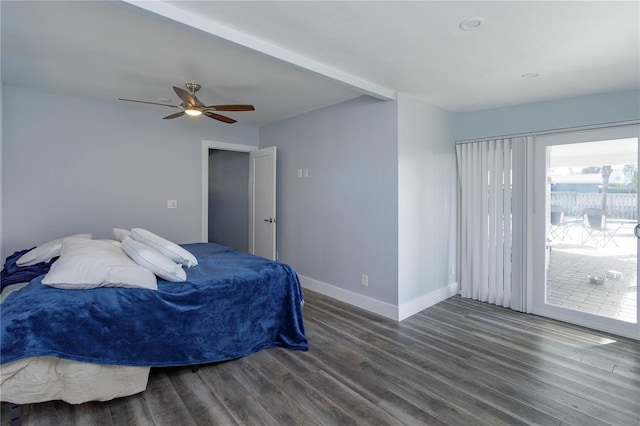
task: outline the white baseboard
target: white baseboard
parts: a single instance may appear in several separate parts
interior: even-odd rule
[[[453,282],[444,287],[440,288],[411,301],[400,305],[399,310],[398,320],[401,321],[423,310],[457,294],[459,286],[457,282]]]
[[[452,283],[442,288],[432,292],[399,307],[391,304],[343,289],[305,276],[299,275],[300,282],[303,287],[344,302],[396,321],[400,321],[406,318],[458,293],[458,283]]]
[[[398,311],[397,307],[391,304],[346,290],[302,275],[298,275],[303,288],[307,288],[322,294],[366,310],[394,320],[398,319]]]

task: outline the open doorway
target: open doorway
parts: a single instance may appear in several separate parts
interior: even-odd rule
[[[208,242],[213,242],[231,247],[237,250],[248,252],[249,230],[249,153],[225,150],[209,149],[208,198]]]
[[[201,217],[202,241],[216,242],[273,260],[277,260],[276,239],[276,146],[259,149],[255,146],[208,141],[204,140],[202,146],[202,213]],[[230,193],[240,201],[232,211],[225,211],[227,198],[214,193],[210,204],[210,161],[222,160],[222,165],[213,167],[217,169],[214,174],[218,173],[225,176],[213,185],[228,193]],[[234,220],[238,222],[237,235],[229,235],[229,224],[223,220],[219,223],[211,225],[217,227],[224,227],[225,237],[219,229],[210,234],[210,207],[217,210],[213,217],[229,217],[234,214],[242,218],[247,213],[246,228],[241,225],[242,219],[234,216]],[[233,154],[228,155],[222,154],[217,159],[215,154],[210,159],[210,151],[221,151],[240,154],[237,161],[244,162],[243,155],[247,155],[248,173],[233,170],[234,166],[229,167],[223,158],[236,158]],[[248,209],[242,212],[243,196],[248,202]],[[248,238],[241,242],[244,229],[247,229]],[[237,192],[229,187],[237,185]]]

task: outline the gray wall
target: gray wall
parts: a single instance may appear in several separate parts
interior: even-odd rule
[[[519,105],[511,107],[464,113],[455,114],[455,140],[465,140],[557,129],[633,120],[640,120],[640,91],[619,92]]]
[[[98,238],[111,237],[111,227],[143,227],[179,243],[201,241],[202,189],[202,140],[209,140],[258,145],[258,130],[250,127],[220,123],[213,120],[161,120],[166,111],[160,107],[97,102],[62,96],[12,86],[3,85],[2,219],[2,259],[14,251],[69,234],[89,232]],[[165,208],[168,199],[178,199],[178,208],[174,210]]]
[[[208,229],[209,241],[221,244],[243,251],[248,251],[249,192],[249,153],[220,150],[209,150],[209,205],[208,209],[209,215]]]
[[[277,176],[278,240],[279,260],[292,265],[301,275],[391,304],[397,305],[398,245],[397,233],[398,225],[397,206],[398,176],[397,103],[380,101],[362,97],[300,116],[260,129],[260,146],[278,146],[278,166]],[[297,170],[307,168],[310,177],[298,178]],[[369,275],[369,287],[361,286],[361,274]]]
[[[399,206],[399,261],[399,306],[457,281],[453,267],[456,263],[456,170],[455,149],[453,143],[453,114],[400,94],[398,98]]]

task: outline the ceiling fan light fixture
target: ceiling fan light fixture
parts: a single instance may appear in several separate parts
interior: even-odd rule
[[[162,118],[165,119],[174,119],[186,115],[193,117],[203,116],[229,124],[237,122],[235,119],[216,113],[219,111],[255,111],[254,105],[235,104],[221,105],[206,105],[197,98],[195,94],[201,87],[198,83],[185,83],[188,91],[179,87],[173,86],[174,91],[182,102],[178,106],[162,102],[168,98],[160,98],[157,100],[163,103],[121,98],[119,100],[146,104],[157,105],[179,109],[180,111]]]
[[[202,115],[202,111],[201,111],[197,109],[185,109],[185,113],[190,116],[192,116],[194,117]]]

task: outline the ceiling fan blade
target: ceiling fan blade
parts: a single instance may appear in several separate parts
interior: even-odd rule
[[[175,108],[179,108],[179,106],[171,105],[169,104],[152,102],[136,100],[120,98],[118,98],[118,100],[132,102],[148,104],[155,105],[165,106]]]
[[[169,115],[165,117],[162,118],[164,119],[173,119],[179,117],[186,114],[184,113],[186,112],[183,111]]]
[[[179,87],[173,86],[173,88],[175,92],[181,100],[195,106],[197,104],[196,101],[192,95],[186,90]]]
[[[229,117],[228,117],[208,111],[204,111],[203,114],[204,115],[210,118],[221,121],[227,123],[232,124],[236,122],[237,121],[233,119]]]
[[[206,109],[210,109],[218,111],[254,111],[255,109],[253,105],[241,105],[233,104],[231,105],[217,105],[207,106],[203,107]]]

